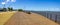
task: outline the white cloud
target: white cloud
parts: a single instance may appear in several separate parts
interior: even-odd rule
[[[16,2],[16,0],[11,0],[11,2]]]
[[[6,0],[3,2],[0,3],[3,4],[3,5],[10,1],[11,0]]]
[[[9,2],[11,0],[6,0],[6,2]]]
[[[2,2],[3,5],[7,3],[6,2]]]
[[[16,2],[16,0],[7,0],[3,2],[0,4],[4,4],[3,5],[8,3],[11,2]]]

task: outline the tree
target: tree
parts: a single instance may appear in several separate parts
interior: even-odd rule
[[[10,11],[10,7],[8,7],[8,11]]]
[[[10,10],[13,11],[13,8],[11,6]]]
[[[2,7],[1,9],[0,7],[0,11],[3,11]]]
[[[3,11],[6,12],[8,10],[5,8],[3,8]]]
[[[18,9],[18,11],[24,11],[22,9]]]
[[[8,11],[13,11],[13,8],[11,7],[12,8],[8,7]]]

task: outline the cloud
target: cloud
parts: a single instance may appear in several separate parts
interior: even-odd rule
[[[6,4],[10,2],[16,2],[16,0],[7,0],[1,3],[2,4]]]
[[[6,0],[6,2],[9,2],[11,0]]]
[[[16,0],[11,0],[11,2],[16,2]]]
[[[0,3],[3,4],[3,5],[8,3],[10,0],[3,0],[5,1]]]
[[[7,3],[6,2],[2,2],[3,5]]]

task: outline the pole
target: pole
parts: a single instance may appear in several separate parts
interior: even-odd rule
[[[3,8],[5,8],[5,4],[4,3]]]
[[[52,21],[52,14],[50,14],[50,18]]]
[[[57,21],[57,16],[56,14],[55,21],[56,23]]]

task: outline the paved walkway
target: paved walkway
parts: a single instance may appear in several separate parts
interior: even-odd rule
[[[27,14],[23,12],[17,12],[16,14],[12,16],[10,20],[9,20],[3,25],[58,25],[58,24],[42,16],[34,13],[30,14]]]

